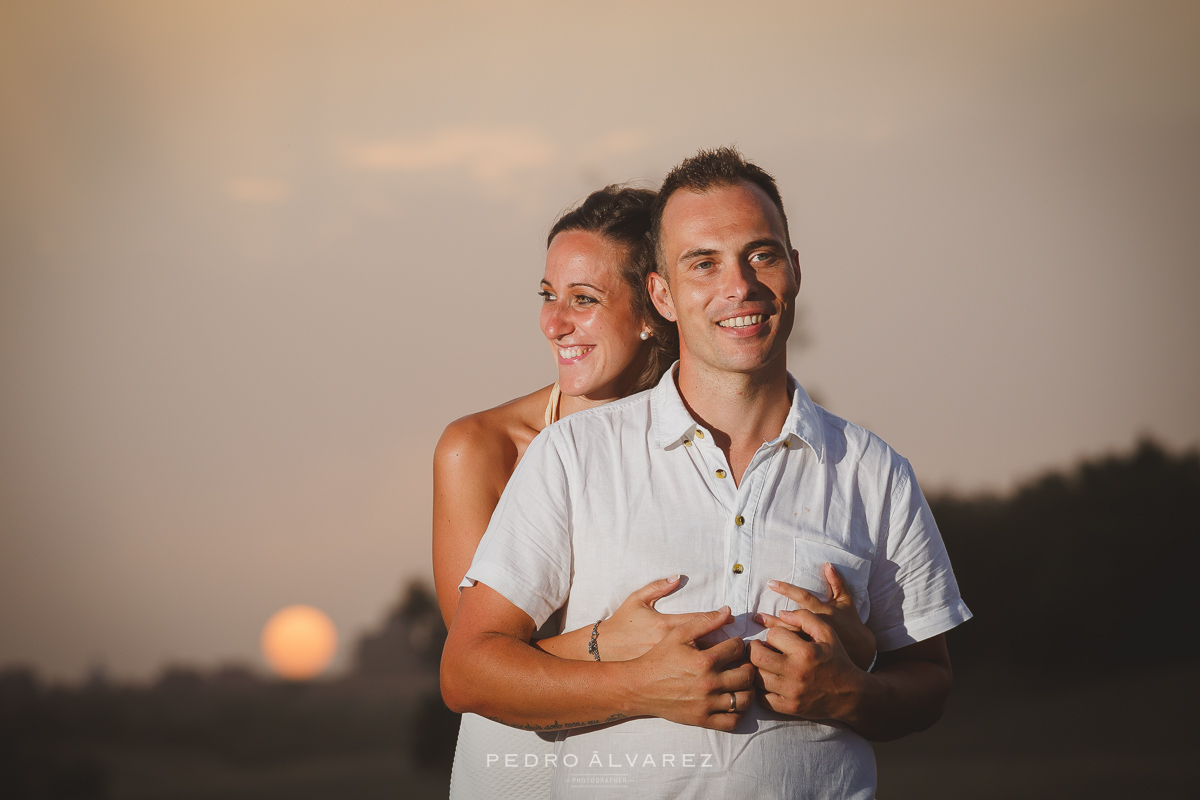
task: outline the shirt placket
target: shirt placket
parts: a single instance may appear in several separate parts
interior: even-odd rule
[[[749,615],[755,611],[751,606],[753,539],[757,524],[759,502],[767,473],[766,464],[775,448],[764,444],[755,454],[747,468],[740,484],[735,484],[723,451],[712,443],[711,435],[701,428],[697,428],[685,438],[685,445],[693,446],[700,458],[705,479],[725,511],[725,563],[722,596],[736,618],[735,625],[742,634],[749,624]]]
[[[769,565],[759,564],[755,557],[754,538],[763,523],[759,511],[773,450],[769,445],[763,445],[755,454],[747,468],[738,487],[731,518],[728,523],[731,531],[730,539],[734,546],[731,556],[732,566],[726,582],[730,587],[729,596],[737,598],[737,605],[730,605],[740,624],[738,635],[746,635],[750,626],[751,615],[757,611],[753,599],[758,595],[755,585],[758,581],[757,577]]]

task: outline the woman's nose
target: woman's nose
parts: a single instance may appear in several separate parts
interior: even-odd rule
[[[564,309],[556,303],[543,308],[543,330],[548,339],[557,339],[570,333],[573,329],[569,316]]]

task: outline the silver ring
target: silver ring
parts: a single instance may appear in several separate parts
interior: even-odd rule
[[[736,694],[730,691],[730,704],[729,713],[736,713]]]

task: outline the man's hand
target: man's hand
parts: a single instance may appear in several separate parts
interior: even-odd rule
[[[812,720],[839,719],[851,714],[862,692],[862,681],[867,675],[853,663],[830,626],[813,612],[799,610],[788,614],[791,625],[780,624],[777,619],[768,615],[761,615],[769,629],[765,643],[757,640],[750,641],[750,661],[758,670],[758,684],[762,689],[761,702],[776,712]]]
[[[634,671],[630,685],[632,705],[642,714],[648,714],[680,723],[726,731],[733,730],[753,700],[755,668],[749,663],[737,664],[745,649],[744,641],[737,636],[702,650],[697,641],[732,621],[729,607],[724,607],[718,611],[696,614],[694,619],[675,627],[661,641],[642,656],[628,663]]]
[[[658,716],[672,721],[728,731],[735,727],[753,699],[754,667],[748,663],[738,663],[746,647],[740,638],[733,638],[701,651],[697,641],[733,621],[728,607],[703,614],[671,631],[663,640],[638,659],[616,662],[562,659],[531,647],[528,642],[534,628],[534,619],[487,585],[478,583],[464,589],[444,648],[441,667],[441,689],[447,706],[457,712],[474,712],[515,727],[544,731],[596,725],[636,716]]]
[[[854,664],[862,670],[867,670],[876,656],[876,640],[874,634],[862,623],[854,604],[854,599],[837,570],[827,562],[822,570],[830,591],[830,601],[824,602],[807,590],[781,581],[770,581],[768,585],[775,591],[795,601],[801,609],[811,612],[830,625]],[[777,617],[763,613],[758,614],[761,622],[768,627],[784,627],[795,632],[800,629],[794,624],[790,624],[795,611],[784,611]]]
[[[659,643],[674,629],[705,616],[700,612],[680,614],[664,614],[655,610],[654,605],[658,600],[676,590],[680,585],[680,575],[655,581],[631,594],[610,618],[604,620],[600,623],[598,640],[602,661],[622,661],[634,659],[646,653]]]

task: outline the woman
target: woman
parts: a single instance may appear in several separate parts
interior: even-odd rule
[[[647,238],[654,191],[611,186],[592,194],[577,208],[561,216],[549,232],[545,274],[541,282],[541,328],[555,354],[559,374],[557,383],[498,407],[462,418],[447,427],[435,451],[433,556],[437,595],[446,624],[450,626],[458,601],[458,588],[507,482],[530,441],[547,425],[573,412],[617,399],[653,386],[678,356],[676,329],[654,311],[644,284],[654,259]],[[451,797],[512,796],[549,797],[549,771],[543,766],[552,741],[466,713],[463,718],[451,782]],[[693,615],[661,615],[653,611],[653,602],[674,589],[679,583],[662,579],[633,594],[598,630],[606,660],[635,658],[660,640],[667,631]],[[540,647],[560,657],[587,659],[591,630],[587,628],[539,641]],[[493,760],[489,769],[487,755],[517,754],[521,767],[505,769]],[[526,753],[536,755],[538,768],[523,766]]]

